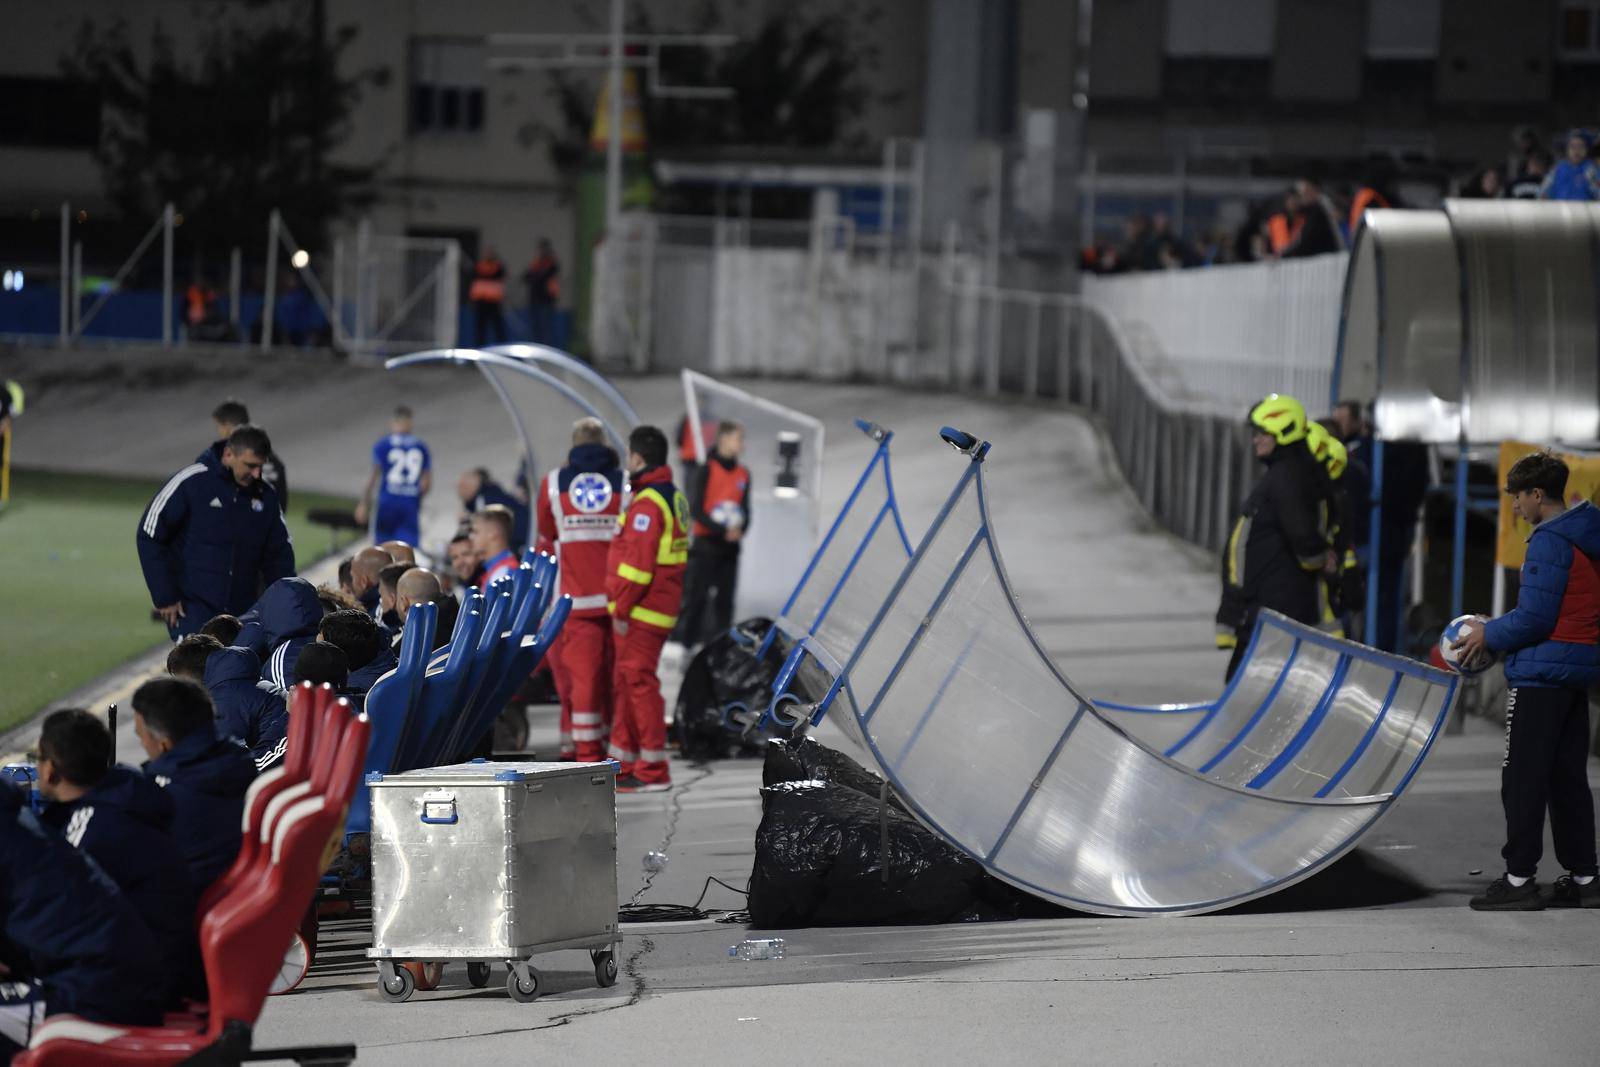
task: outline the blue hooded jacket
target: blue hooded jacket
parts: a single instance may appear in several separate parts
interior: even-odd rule
[[[68,842],[90,856],[121,890],[155,938],[174,987],[171,992],[203,999],[205,988],[197,935],[196,898],[180,851],[170,832],[175,810],[169,795],[132,767],[113,767],[103,780],[77,801],[48,804],[40,821],[62,833]]]
[[[179,846],[195,892],[201,895],[235,860],[241,843],[244,794],[256,775],[255,765],[248,752],[234,741],[218,739],[213,728],[197,729],[176,742],[172,749],[145,764],[143,772],[166,790],[174,805],[173,836]]]
[[[300,577],[285,577],[271,584],[256,603],[241,619],[243,626],[234,644],[251,650],[262,660],[260,677],[278,689],[287,690],[292,686],[295,664],[302,648],[316,638],[324,612],[314,584]]]
[[[174,473],[143,512],[135,541],[152,603],[158,607],[181,602],[186,614],[171,631],[173,638],[198,631],[210,618],[223,613],[239,614],[248,608],[262,585],[294,573],[294,551],[274,490],[258,480],[248,488],[240,487],[221,462],[219,446],[198,461]]]
[[[1486,624],[1485,637],[1489,649],[1505,655],[1504,668],[1509,687],[1586,688],[1600,678],[1600,651],[1596,644],[1597,590],[1587,576],[1590,566],[1574,559],[1577,552],[1593,560],[1600,556],[1600,509],[1585,501],[1535,527],[1529,538],[1516,608]],[[1575,561],[1586,568],[1577,585],[1568,586]],[[1566,635],[1586,637],[1579,641],[1552,639],[1559,626]]]
[[[288,715],[284,692],[260,678],[260,662],[256,654],[247,648],[234,646],[212,653],[205,663],[204,683],[216,707],[218,735],[236,740],[249,751],[259,774],[281,760],[285,750]]]
[[[158,944],[129,901],[93,861],[45,826],[28,809],[21,791],[0,784],[0,956],[16,980],[39,980],[49,1014],[73,1013],[95,1021],[128,1025],[152,1025],[160,1023],[169,984]]]

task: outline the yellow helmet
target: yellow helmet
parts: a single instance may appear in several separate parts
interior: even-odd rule
[[[1268,395],[1250,409],[1248,418],[1249,424],[1273,437],[1278,445],[1286,445],[1305,439],[1307,432],[1307,420],[1304,407],[1300,402],[1289,396],[1274,393]]]
[[[1345,444],[1329,432],[1327,454],[1325,462],[1330,479],[1337,481],[1341,478],[1348,465],[1348,450]]]

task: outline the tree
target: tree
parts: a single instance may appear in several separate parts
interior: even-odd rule
[[[859,149],[865,147],[859,123],[874,98],[866,76],[880,58],[872,31],[882,15],[873,5],[831,5],[815,3],[780,4],[749,32],[739,32],[743,5],[735,3],[735,18],[707,0],[685,26],[659,32],[642,10],[630,18],[629,32],[734,33],[739,39],[728,49],[671,49],[662,54],[662,80],[668,84],[724,86],[734,90],[730,99],[690,99],[646,96],[643,102],[646,132],[652,153],[732,148]],[[560,116],[560,128],[539,130],[549,142],[552,161],[559,170],[572,172],[585,160],[598,78],[557,71],[551,74],[551,88]]]
[[[62,64],[65,75],[98,91],[102,109],[102,134],[96,153],[110,200],[128,218],[153,218],[167,201],[176,204],[185,217],[184,237],[204,259],[224,255],[230,247],[260,243],[270,210],[279,207],[299,240],[320,248],[331,220],[370,201],[374,167],[331,163],[328,152],[342,140],[363,87],[387,81],[386,68],[345,73],[340,62],[357,33],[353,25],[327,29],[323,0],[210,0],[195,6],[199,43],[181,56],[172,36],[160,22],[153,23],[145,59],[124,19],[102,29],[86,18]]]

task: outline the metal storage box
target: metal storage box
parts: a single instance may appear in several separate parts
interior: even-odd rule
[[[490,963],[503,961],[510,969],[508,988],[517,1000],[532,1000],[538,995],[538,975],[526,961],[536,952],[589,948],[601,986],[614,983],[617,930],[615,763],[473,763],[368,776],[372,806],[373,946],[369,955],[379,961],[380,987],[389,999],[406,1000],[412,983],[397,961],[479,961],[468,970],[474,985],[485,985]]]

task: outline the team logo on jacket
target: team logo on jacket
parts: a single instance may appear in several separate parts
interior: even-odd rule
[[[593,514],[603,511],[610,503],[613,497],[613,490],[609,480],[600,474],[592,472],[583,472],[576,475],[569,486],[568,495],[574,506],[580,511],[586,514]]]
[[[259,512],[263,511],[263,502],[258,498],[253,498],[251,502],[252,511]]]

